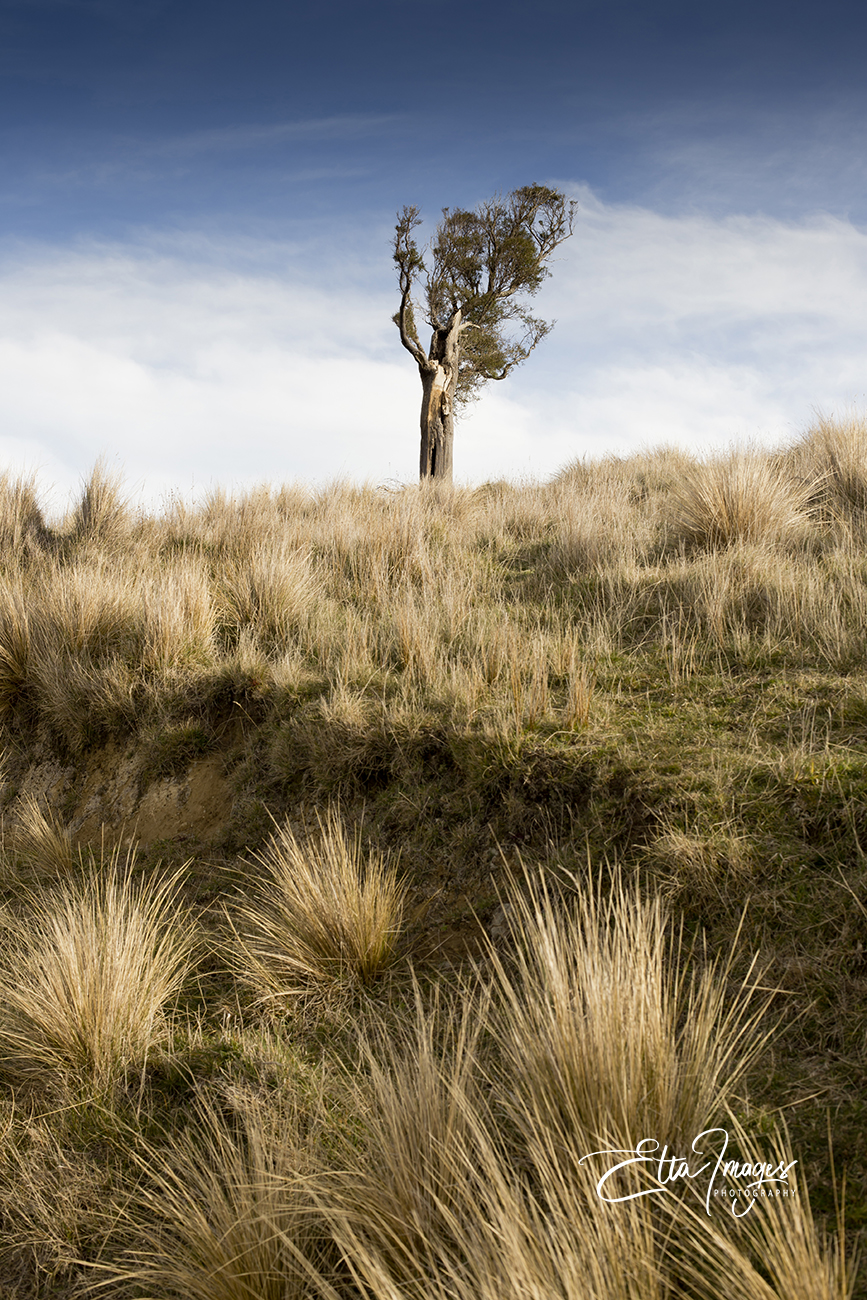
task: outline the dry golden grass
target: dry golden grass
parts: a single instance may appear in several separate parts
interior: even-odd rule
[[[867,506],[867,420],[854,411],[843,417],[831,418],[820,415],[814,424],[791,447],[786,458],[794,471],[806,482],[812,484],[815,502],[827,517],[842,519],[863,516]]]
[[[450,1226],[477,1194],[483,1174],[477,1170],[476,1131],[483,1108],[478,1044],[485,1025],[485,994],[464,996],[456,1007],[437,997],[427,1006],[416,987],[414,1007],[407,1025],[396,1035],[382,1024],[379,1034],[362,1044],[367,1068],[362,1081],[355,1083],[356,1109],[364,1118],[364,1141],[361,1150],[346,1147],[346,1174],[337,1176],[332,1193],[334,1204],[340,1206],[344,1225],[364,1234],[398,1275],[413,1276],[419,1284],[425,1272],[423,1260],[430,1241],[456,1249]]]
[[[616,1217],[575,1183],[563,1184],[557,1162],[547,1169],[541,1160],[532,1171],[540,1180],[539,1196],[533,1196],[509,1162],[484,1114],[470,1108],[464,1116],[470,1139],[438,1152],[435,1169],[422,1165],[415,1178],[429,1205],[425,1226],[384,1223],[379,1217],[381,1197],[374,1177],[364,1189],[371,1198],[367,1215],[337,1204],[331,1212],[333,1231],[361,1295],[372,1300],[519,1300],[527,1296],[556,1296],[566,1300],[663,1300],[672,1295],[663,1264],[663,1234],[656,1229],[647,1201],[630,1201]],[[453,1107],[467,1109],[466,1098],[457,1098]]]
[[[216,640],[219,618],[213,587],[202,558],[194,554],[182,553],[164,562],[158,574],[145,574],[131,583],[140,607],[140,636],[143,643],[143,655],[146,668],[169,678],[179,671],[206,671],[217,659]]]
[[[557,525],[549,560],[553,570],[566,576],[602,570],[614,563],[626,567],[645,561],[653,546],[659,522],[654,502],[644,492],[644,485],[637,482],[631,463],[608,459],[594,466],[582,465],[562,476],[553,492],[553,503]]]
[[[405,889],[385,857],[373,854],[363,855],[358,837],[351,842],[336,810],[331,811],[316,833],[300,841],[287,823],[277,828],[264,852],[254,855],[252,866],[259,877],[251,892],[251,880],[245,881],[243,898],[233,910],[232,923],[236,933],[238,975],[267,1006],[281,1006],[288,999],[309,993],[363,987],[373,984],[395,961],[403,922]]]
[[[221,592],[224,609],[224,625],[235,639],[245,630],[254,635],[267,653],[288,644],[293,632],[302,627],[315,595],[315,588],[307,555],[302,551],[276,543],[259,542],[234,560],[229,560],[221,580]]]
[[[755,544],[800,542],[809,533],[810,525],[809,505],[816,484],[793,477],[765,451],[755,448],[744,448],[686,467],[670,490],[669,521],[675,535],[690,544],[705,547],[724,547],[740,541]]]
[[[219,1105],[202,1101],[183,1135],[136,1138],[133,1181],[111,1230],[126,1249],[98,1262],[105,1285],[165,1300],[273,1300],[316,1296],[334,1300],[523,1300],[532,1295],[568,1300],[784,1300],[794,1293],[809,1300],[849,1300],[854,1272],[842,1236],[825,1239],[813,1225],[806,1186],[798,1183],[798,1198],[754,1206],[746,1220],[734,1219],[723,1205],[710,1218],[685,1186],[666,1189],[652,1177],[621,1175],[632,1192],[656,1187],[658,1193],[608,1205],[596,1193],[597,1174],[583,1160],[604,1146],[634,1143],[634,1125],[622,1108],[634,1105],[642,1135],[698,1134],[717,1115],[754,1047],[754,1009],[743,987],[724,992],[726,968],[674,974],[661,910],[616,887],[608,904],[581,890],[568,906],[534,875],[528,892],[509,897],[515,963],[495,955],[457,986],[415,991],[409,1011],[377,1010],[357,1037],[357,1059],[342,1063],[344,1121],[338,1126],[313,1104],[301,1108],[284,1086],[221,1091]],[[792,1160],[791,1152],[771,1134],[762,1158]],[[745,1151],[755,1144],[730,1116],[723,1119]],[[589,1055],[586,1064],[576,1060],[580,1043]],[[330,1124],[329,1144],[315,1139]]]
[[[0,716],[12,709],[26,684],[30,649],[28,603],[20,577],[9,580],[0,579]]]
[[[77,859],[69,830],[50,807],[43,807],[35,797],[29,796],[18,801],[18,821],[10,837],[12,853],[16,861],[9,874],[16,880],[33,878],[54,879],[68,877]]]
[[[68,525],[71,536],[78,542],[94,543],[106,549],[115,549],[127,542],[132,526],[132,522],[122,488],[122,478],[119,471],[110,472],[104,459],[100,457],[83,486],[82,494],[71,515]]]
[[[4,1073],[15,1083],[39,1081],[106,1097],[146,1063],[150,1049],[167,1030],[166,1011],[188,975],[195,939],[189,925],[181,922],[176,901],[177,878],[133,881],[116,858],[109,862],[92,862],[84,878],[47,892],[25,894],[22,908],[6,917],[2,936],[0,1030]]]
[[[39,503],[35,475],[21,476],[13,479],[7,471],[0,474],[0,558],[0,564],[5,568],[6,557],[13,558],[13,563],[29,560],[49,543],[50,535]]]
[[[64,763],[94,742],[190,726],[222,738],[249,727],[245,797],[322,806],[338,796],[375,805],[377,836],[408,837],[413,869],[437,871],[429,845],[486,844],[489,814],[519,844],[525,832],[594,836],[597,848],[622,835],[632,866],[696,912],[739,913],[746,890],[757,890],[766,929],[800,889],[811,932],[823,923],[804,844],[843,854],[862,832],[863,664],[867,655],[867,538],[858,482],[867,460],[861,423],[824,425],[786,453],[739,452],[704,465],[671,450],[568,468],[553,484],[491,485],[472,491],[266,488],[137,518],[99,470],[69,519],[45,528],[31,485],[0,484],[0,526],[10,540],[0,565],[0,704],[5,742],[33,736]],[[238,941],[231,962],[256,1004],[238,994],[238,1031],[202,1026],[202,1042],[161,1081],[154,1060],[137,1093],[168,1123],[189,1071],[250,1072],[249,1036],[263,1009],[302,995],[311,1000],[292,1028],[307,1033],[328,997],[371,984],[358,1016],[383,1018],[379,1033],[338,1016],[341,1052],[359,1071],[342,1148],[313,1156],[282,1124],[270,1075],[253,1112],[200,1111],[186,1141],[143,1146],[133,1181],[148,1189],[123,1225],[127,1295],[252,1297],[334,1286],[343,1296],[674,1300],[674,1296],[845,1300],[853,1268],[789,1200],[758,1235],[690,1214],[690,1202],[601,1204],[580,1158],[595,1146],[699,1132],[735,1095],[762,1039],[762,998],[728,959],[692,961],[657,901],[535,884],[510,902],[514,942],[491,953],[478,990],[424,995],[405,1012],[406,983],[375,980],[394,959],[404,897],[384,859],[366,859],[335,817],[309,838],[283,828],[247,865],[246,894],[228,908]],[[124,1078],[145,1065],[190,954],[172,938],[172,905],[155,919],[149,896],[110,876],[4,903],[1,1041],[9,1080],[102,1096],[101,1115],[125,1104]],[[88,1199],[84,1180],[70,1201],[47,1171],[55,1148],[16,1131],[8,1176],[33,1197],[32,1234],[68,1263],[74,1251],[49,1242],[53,1209],[61,1233]],[[66,870],[64,829],[33,815],[28,860]],[[804,688],[835,720],[835,747],[798,728]],[[324,1214],[354,1280],[332,1275],[314,1220]],[[846,1069],[863,1066],[863,1031],[851,1052],[842,1017],[832,1030]],[[805,818],[795,857],[782,819]],[[767,807],[777,817],[766,844],[755,827]],[[489,887],[480,855],[466,886]],[[119,1244],[105,1223],[106,1259]]]
[[[305,1300],[313,1294],[338,1298],[326,1279],[326,1271],[334,1266],[335,1249],[314,1208],[311,1184],[317,1168],[307,1139],[298,1131],[297,1116],[277,1104],[266,1105],[249,1096],[236,1100],[234,1118],[227,1121],[224,1109],[203,1101],[197,1108],[191,1126],[158,1148],[152,1142],[139,1145],[134,1155],[141,1177],[124,1216],[134,1242],[124,1263],[108,1268],[108,1282],[137,1283],[148,1295],[189,1300]]]
[[[678,1205],[677,1235],[686,1263],[684,1274],[699,1300],[776,1300],[795,1295],[804,1300],[850,1300],[856,1280],[858,1252],[847,1249],[844,1208],[837,1202],[836,1231],[830,1234],[816,1229],[807,1182],[796,1161],[786,1132],[777,1128],[764,1139],[766,1160],[791,1167],[786,1197],[761,1197],[746,1210],[709,1221],[702,1206]],[[749,1144],[738,1118],[730,1115],[726,1123],[730,1134],[748,1150]],[[730,1178],[731,1187],[743,1187],[751,1178]]]
[[[56,1111],[47,1117],[33,1115],[32,1109],[10,1101],[0,1139],[0,1287],[5,1298],[31,1294],[26,1278],[35,1263],[38,1279],[36,1295],[70,1294],[69,1280],[88,1247],[104,1238],[106,1213],[113,1194],[113,1170],[108,1168],[103,1153],[85,1153],[71,1145],[67,1115]],[[9,1285],[12,1279],[21,1284],[21,1291]]]
[[[530,1116],[533,1128],[584,1133],[593,1144],[634,1145],[649,1133],[663,1142],[692,1137],[709,1126],[725,1107],[738,1081],[761,1052],[768,1033],[758,1029],[768,998],[756,999],[751,973],[743,979],[734,996],[726,996],[735,952],[691,976],[678,938],[667,935],[670,923],[659,897],[648,903],[617,880],[606,902],[594,888],[580,887],[575,897],[556,899],[543,878],[529,878],[526,890],[514,894],[507,908],[516,948],[513,968],[495,950],[491,955],[501,999],[499,1038],[508,1043],[516,1089],[516,1124],[523,1125]]]
[[[756,869],[755,855],[748,838],[736,828],[722,823],[703,831],[693,828],[685,829],[672,825],[661,828],[648,849],[648,859],[659,868],[660,888],[671,892],[674,898],[711,899],[724,902],[726,890],[734,886],[741,894],[743,885],[752,877]]]
[[[594,1150],[635,1146],[638,1134],[697,1136],[719,1112],[754,1044],[755,1013],[743,988],[727,1001],[724,969],[679,979],[672,974],[661,912],[618,889],[604,908],[591,893],[564,909],[538,881],[527,894],[511,897],[511,924],[519,955],[515,969],[493,956],[493,984],[424,1002],[417,991],[415,1012],[397,1038],[392,1026],[368,1042],[358,1110],[365,1116],[361,1146],[347,1151],[349,1168],[326,1179],[320,1199],[359,1291],[371,1300],[502,1299],[553,1295],[572,1300],[673,1300],[674,1296],[767,1300],[797,1293],[815,1300],[845,1300],[854,1275],[841,1243],[823,1240],[813,1226],[805,1187],[799,1201],[775,1206],[768,1222],[752,1219],[746,1231],[723,1210],[710,1219],[692,1207],[687,1187],[607,1205],[596,1193],[596,1175],[583,1162]],[[626,1183],[631,1192],[662,1186],[651,1176]]]
[[[581,729],[590,720],[590,687],[599,665],[637,649],[659,646],[671,684],[688,682],[710,653],[738,657],[778,646],[843,669],[867,651],[867,596],[858,477],[867,467],[862,422],[823,422],[783,455],[748,447],[701,463],[673,450],[574,465],[552,483],[444,492],[413,487],[391,492],[337,483],[316,493],[291,487],[232,496],[216,490],[197,509],[176,501],[160,517],[133,517],[116,482],[98,465],[77,508],[36,546],[14,541],[40,532],[32,481],[4,488],[13,548],[5,557],[0,596],[0,712],[43,727],[73,750],[212,695],[252,678],[265,696],[317,682],[323,706],[353,690],[382,708],[434,709],[483,730]]]

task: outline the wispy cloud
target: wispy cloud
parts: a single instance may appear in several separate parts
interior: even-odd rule
[[[0,127],[0,159],[4,165],[0,192],[0,217],[20,229],[13,215],[23,208],[37,213],[42,226],[55,222],[59,229],[82,227],[73,214],[76,204],[88,204],[85,228],[99,231],[106,219],[121,214],[131,223],[143,209],[161,220],[166,212],[198,213],[204,223],[210,213],[241,214],[251,225],[278,188],[281,211],[293,210],[293,200],[299,191],[321,197],[380,173],[384,160],[413,121],[409,115],[360,112],[249,123],[237,122],[202,130],[131,129],[107,117],[66,137],[62,123],[48,135],[31,135],[15,126]]]
[[[379,134],[396,126],[403,119],[397,114],[367,114],[357,113],[266,123],[237,125],[154,138],[141,144],[131,139],[128,143],[138,151],[151,155],[193,155],[275,147],[282,144],[348,141]]]
[[[623,172],[630,177],[632,194],[650,207],[683,213],[691,206],[718,213],[761,212],[792,218],[812,210],[867,217],[867,129],[863,89],[856,94],[843,86],[817,94],[808,90],[784,103],[758,102],[755,93],[696,100],[668,108],[614,116],[601,129],[609,148],[618,154]]]

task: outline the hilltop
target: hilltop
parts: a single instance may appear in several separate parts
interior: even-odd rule
[[[571,465],[549,484],[489,483],[475,490],[270,487],[143,514],[126,506],[122,486],[97,466],[66,518],[48,523],[33,479],[0,478],[0,742],[4,749],[2,873],[8,981],[21,954],[21,925],[78,881],[115,875],[142,906],[144,881],[168,880],[202,946],[179,958],[170,1018],[106,1088],[54,1046],[38,1068],[9,1055],[5,1161],[12,1175],[0,1199],[10,1295],[64,1295],[86,1275],[79,1263],[142,1250],[141,1231],[126,1223],[118,1246],[94,1202],[127,1194],[125,1150],[144,1142],[143,1166],[170,1203],[176,1178],[153,1152],[186,1151],[185,1124],[205,1096],[211,1163],[230,1160],[216,1116],[231,1107],[266,1151],[286,1106],[313,1109],[316,1090],[350,1131],[371,1104],[348,1094],[328,1053],[375,1079],[370,1043],[392,1036],[427,1064],[413,1007],[477,998],[467,981],[518,979],[504,969],[550,903],[555,918],[577,906],[581,933],[618,925],[604,907],[621,906],[636,954],[629,980],[680,972],[679,1016],[696,1016],[687,983],[715,980],[734,1006],[755,985],[744,1021],[713,1020],[731,1050],[713,1078],[748,1140],[767,1140],[782,1116],[816,1215],[834,1225],[829,1128],[837,1181],[845,1167],[849,1236],[867,1221],[867,423],[855,417],[819,422],[785,449],[744,448],[701,460],[674,449]],[[267,910],[264,893],[333,861],[399,874],[405,891],[381,976],[347,977],[349,958],[337,955],[340,979],[267,974],[269,945],[250,937]],[[385,1296],[386,1240],[375,1262],[356,1284]],[[762,1294],[717,1243],[742,1297]],[[350,1256],[361,1230],[349,1216],[336,1236]],[[82,1176],[61,1185],[50,1171],[61,1157]],[[633,1276],[631,1296],[662,1295],[651,1279]],[[185,1294],[166,1272],[148,1295]],[[445,1018],[445,1058],[461,1057]],[[433,1247],[417,1269],[435,1275]],[[670,1028],[685,1053],[683,1019]],[[274,1083],[275,1058],[292,1086]],[[599,1113],[613,1104],[599,1081]]]

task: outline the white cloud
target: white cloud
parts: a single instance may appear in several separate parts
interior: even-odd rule
[[[159,236],[138,245],[19,250],[0,263],[0,461],[40,468],[62,498],[101,451],[122,461],[129,481],[152,500],[165,490],[297,478],[321,481],[336,476],[413,479],[417,461],[418,381],[389,319],[395,305],[388,256],[369,252],[383,242],[377,230],[367,250],[335,240],[265,249],[207,241],[196,258],[194,237]],[[559,320],[556,330],[522,370],[502,385],[492,385],[456,433],[456,473],[462,479],[553,473],[567,459],[672,441],[702,449],[750,435],[778,442],[806,421],[813,406],[838,407],[864,396],[867,347],[867,234],[847,221],[825,217],[790,224],[761,217],[666,216],[636,207],[606,206],[584,191],[576,231],[539,298],[539,312]]]
[[[549,447],[569,445],[570,455],[621,452],[663,440],[703,449],[749,436],[779,442],[804,425],[814,408],[833,409],[864,400],[867,323],[861,306],[867,286],[867,234],[849,222],[821,215],[798,223],[755,217],[664,216],[642,208],[603,205],[585,190],[577,192],[581,207],[574,237],[539,300],[543,314],[557,318],[557,328],[512,384],[510,398],[535,414],[541,453],[546,461]]]

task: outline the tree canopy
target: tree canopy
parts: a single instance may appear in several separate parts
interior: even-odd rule
[[[448,335],[457,326],[460,333],[459,360],[451,398],[459,404],[474,398],[485,381],[504,379],[550,331],[552,324],[532,315],[528,304],[550,272],[547,262],[556,247],[571,235],[576,205],[558,191],[535,183],[513,191],[508,197],[496,196],[473,210],[445,208],[425,260],[412,235],[422,221],[417,206],[404,207],[395,228],[394,259],[398,267],[401,305],[394,318],[401,332],[401,341],[421,366],[433,361],[433,349],[426,354],[419,341],[412,297],[417,282],[423,278],[423,307],[427,321],[437,335]]]

